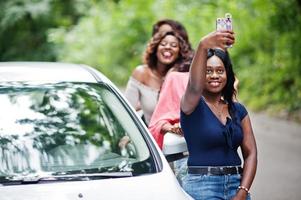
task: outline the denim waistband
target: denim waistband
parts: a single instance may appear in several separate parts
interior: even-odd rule
[[[226,175],[241,174],[243,170],[242,167],[238,166],[224,166],[218,167],[214,166],[210,167],[196,166],[188,166],[188,173],[191,174],[209,175]]]

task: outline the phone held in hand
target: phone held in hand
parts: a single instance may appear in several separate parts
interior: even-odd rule
[[[232,31],[233,29],[232,19],[232,15],[230,13],[226,13],[224,18],[217,18],[216,21],[216,29],[217,31],[224,30],[228,30]],[[232,47],[232,45],[228,45],[227,47]]]
[[[233,28],[232,21],[232,17],[230,13],[226,13],[225,16],[225,18],[217,18],[216,21],[216,29],[217,31],[224,30],[231,30],[232,32]]]

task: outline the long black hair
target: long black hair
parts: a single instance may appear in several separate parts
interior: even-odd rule
[[[235,75],[233,69],[232,64],[228,51],[224,51],[220,49],[209,49],[207,55],[207,59],[215,55],[216,56],[221,59],[222,63],[223,62],[226,72],[227,77],[227,81],[225,86],[222,90],[222,96],[229,106],[229,112],[231,117],[234,117],[233,113],[234,113],[233,99],[236,95],[236,90],[234,89]]]

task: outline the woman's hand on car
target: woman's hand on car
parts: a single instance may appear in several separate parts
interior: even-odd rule
[[[173,124],[173,125],[168,122],[166,123],[162,126],[162,131],[164,134],[168,132],[174,133],[174,134],[178,135],[183,136],[183,133],[181,127],[180,129],[180,124],[178,123]]]

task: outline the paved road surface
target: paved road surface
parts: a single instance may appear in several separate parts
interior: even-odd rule
[[[254,131],[257,142],[258,152],[258,168],[256,177],[251,190],[253,200],[301,200],[301,124],[290,122],[269,117],[265,115],[261,114],[250,113],[251,118]]]

